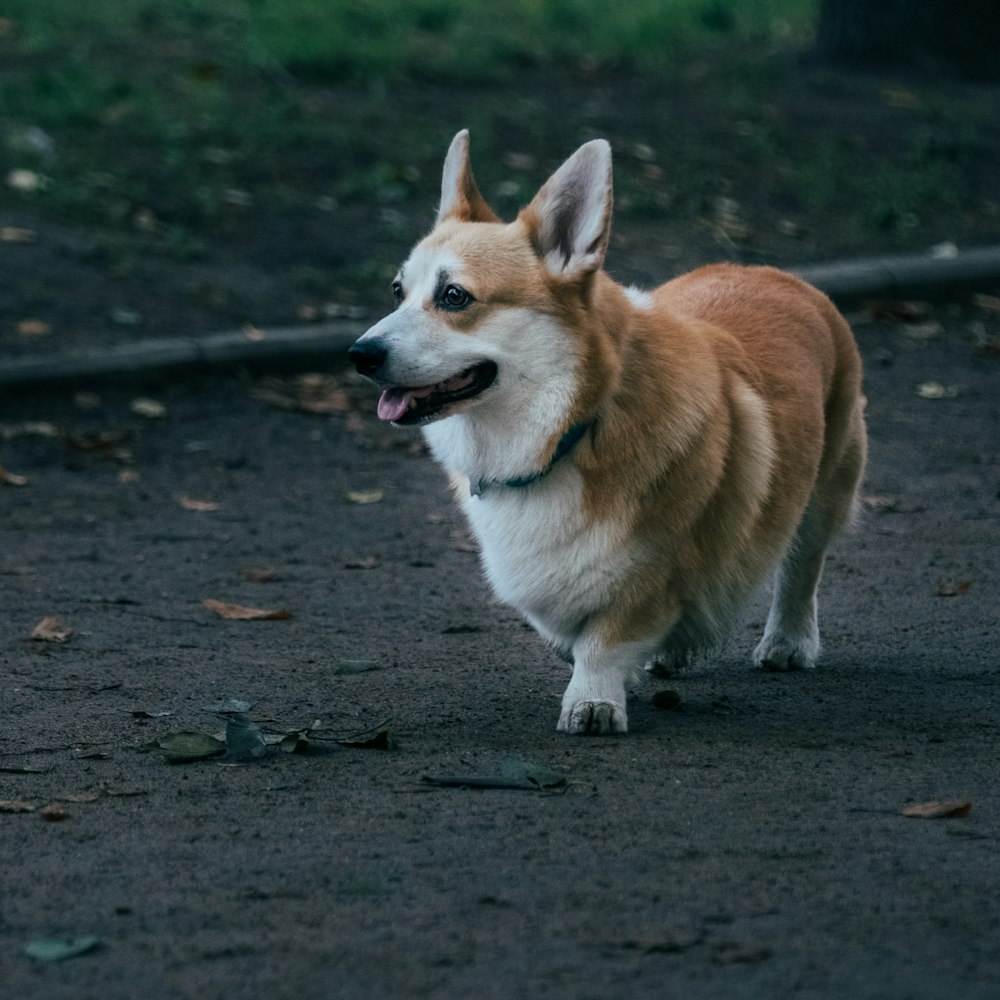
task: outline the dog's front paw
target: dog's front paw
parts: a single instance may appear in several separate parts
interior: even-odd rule
[[[819,650],[818,637],[809,636],[804,639],[797,640],[777,635],[769,636],[765,635],[755,650],[753,660],[756,666],[772,672],[788,672],[814,668]]]
[[[564,708],[557,726],[558,731],[573,734],[601,735],[627,732],[627,713],[624,705],[609,700],[578,701]]]

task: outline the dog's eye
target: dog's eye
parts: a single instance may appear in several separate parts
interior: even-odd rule
[[[392,292],[396,303],[399,304],[403,298],[403,288],[401,283],[398,279],[392,282]]]
[[[451,310],[459,310],[464,308],[469,305],[472,300],[471,294],[458,285],[450,284],[444,290],[441,296],[440,303],[444,308]]]

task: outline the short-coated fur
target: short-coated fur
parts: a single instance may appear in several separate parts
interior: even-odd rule
[[[866,451],[860,359],[849,327],[826,296],[797,278],[772,268],[722,264],[701,268],[649,292],[623,288],[603,271],[612,211],[611,154],[603,140],[587,143],[562,165],[512,223],[502,223],[482,198],[469,165],[467,132],[455,136],[445,162],[438,222],[404,262],[397,280],[398,309],[377,324],[351,349],[366,373],[398,401],[449,400],[446,389],[465,385],[485,364],[496,376],[483,390],[430,413],[422,429],[436,459],[445,467],[481,547],[484,568],[497,596],[517,608],[574,666],[557,727],[572,734],[626,731],[626,687],[634,670],[653,664],[678,663],[718,638],[754,586],[774,568],[774,598],[754,663],[776,671],[814,667],[819,650],[815,594],[827,546],[852,512]],[[580,431],[567,455],[552,461],[571,428]],[[452,288],[461,305],[453,309],[443,295]],[[384,412],[401,420],[399,405]]]

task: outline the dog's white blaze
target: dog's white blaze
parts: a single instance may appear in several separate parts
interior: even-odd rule
[[[498,364],[497,382],[465,410],[424,427],[424,435],[436,459],[448,469],[463,474],[473,482],[510,479],[531,475],[542,467],[544,450],[566,425],[578,389],[579,357],[571,336],[554,320],[526,308],[497,309],[473,334],[437,333],[437,338],[446,338],[449,359],[455,372],[488,358]],[[418,345],[412,345],[416,358],[421,357]]]
[[[625,293],[632,305],[641,310],[648,311],[652,309],[654,305],[653,297],[651,293],[636,286],[632,285],[625,288]]]

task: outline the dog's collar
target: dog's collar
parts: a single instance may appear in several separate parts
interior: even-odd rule
[[[470,496],[481,497],[486,490],[501,486],[513,489],[523,488],[533,484],[549,474],[556,464],[571,452],[593,426],[593,421],[576,423],[569,428],[560,440],[550,461],[544,468],[528,475],[506,480],[487,480],[481,479],[475,482],[470,479]]]

